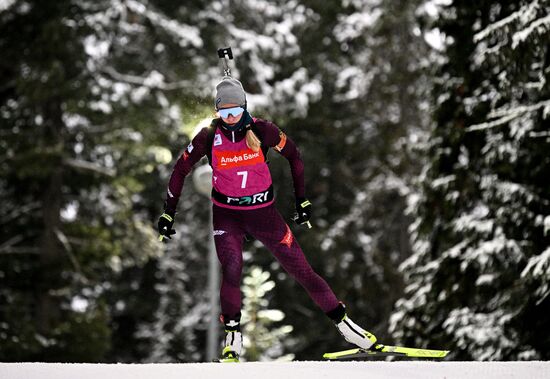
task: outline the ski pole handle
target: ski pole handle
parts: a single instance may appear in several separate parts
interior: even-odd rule
[[[167,242],[166,239],[171,239],[171,236],[177,232],[173,228],[175,212],[171,213],[164,212],[159,218],[158,223],[158,229],[159,235],[158,240],[161,242]]]
[[[310,221],[312,204],[307,198],[303,197],[296,197],[296,212],[294,218],[295,222],[300,225],[306,225],[308,229],[312,228]]]
[[[224,47],[226,48],[222,48],[218,49],[218,57],[221,59],[225,59],[226,55],[231,61],[233,59],[233,55],[232,52],[231,47]]]
[[[231,47],[224,47],[226,48],[221,48],[217,50],[218,56],[221,59],[223,59],[222,63],[224,72],[224,75],[229,76],[231,76],[231,68],[230,70],[228,59],[233,61],[233,56],[232,52]]]

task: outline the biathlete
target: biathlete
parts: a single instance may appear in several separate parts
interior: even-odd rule
[[[222,353],[222,359],[238,361],[242,346],[242,337],[240,327],[241,296],[240,285],[243,261],[242,252],[245,235],[250,235],[264,244],[272,253],[286,271],[305,288],[311,298],[335,324],[338,330],[347,341],[367,350],[377,341],[375,336],[357,325],[347,316],[345,307],[337,298],[325,280],[314,272],[289,227],[275,207],[272,180],[266,160],[267,151],[271,148],[286,158],[290,164],[296,200],[296,222],[300,224],[308,223],[311,215],[311,204],[305,196],[304,181],[304,165],[296,145],[273,122],[251,117],[246,108],[246,96],[241,82],[226,75],[216,87],[215,109],[219,118],[214,119],[210,127],[203,128],[193,139],[176,163],[168,185],[164,213],[159,217],[158,230],[163,238],[170,238],[175,233],[173,226],[176,209],[185,178],[194,166],[203,156],[207,155],[213,171],[212,183],[213,231],[217,255],[221,264],[222,276],[220,293],[221,319],[225,326],[226,337]]]

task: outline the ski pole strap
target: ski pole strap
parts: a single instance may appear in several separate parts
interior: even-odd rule
[[[303,201],[300,205],[303,209],[304,208],[311,205],[311,202],[308,200]]]
[[[255,206],[271,202],[274,198],[273,184],[269,186],[271,187],[265,190],[252,195],[237,197],[228,196],[221,193],[214,188],[212,190],[212,198],[221,204],[234,206],[241,207],[246,207]]]
[[[173,222],[173,217],[166,213],[164,213],[160,216],[163,218],[164,218],[170,222]]]

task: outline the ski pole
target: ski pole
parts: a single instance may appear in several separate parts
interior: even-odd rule
[[[231,70],[229,66],[229,60],[233,60],[233,56],[232,52],[231,47],[224,47],[226,48],[221,48],[217,50],[219,59],[222,59],[222,64],[225,77],[226,76],[231,76]]]

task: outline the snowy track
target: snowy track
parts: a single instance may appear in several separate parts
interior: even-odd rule
[[[339,378],[352,379],[356,378],[381,379],[463,379],[467,378],[492,379],[526,378],[533,379],[550,379],[550,362],[302,362],[280,363],[267,363],[222,364],[210,363],[182,364],[55,364],[37,363],[0,363],[0,379],[196,379],[288,379],[295,378],[304,379]]]

